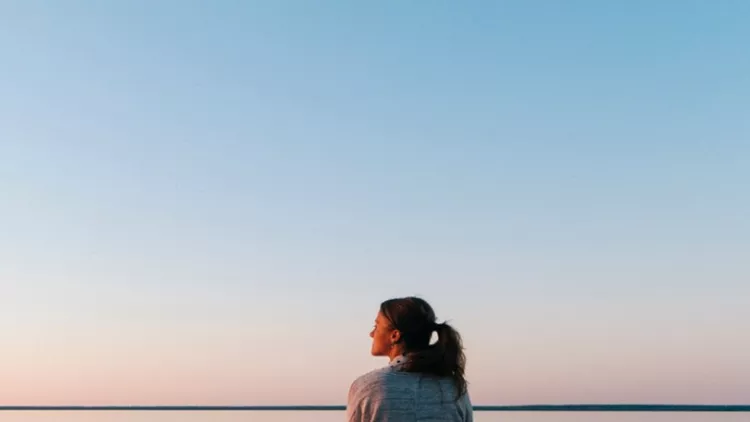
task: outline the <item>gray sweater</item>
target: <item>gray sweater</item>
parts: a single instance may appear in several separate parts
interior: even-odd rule
[[[347,405],[347,422],[438,422],[473,422],[472,407],[468,393],[456,400],[456,390],[451,378],[437,378],[426,375],[399,371],[399,360],[386,367],[369,372],[356,379],[350,387]]]

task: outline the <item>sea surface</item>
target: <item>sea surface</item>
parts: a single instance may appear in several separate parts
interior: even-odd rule
[[[256,422],[343,422],[346,414],[341,411],[125,411],[5,411],[0,413],[0,421],[5,422],[245,422],[249,421]],[[484,411],[475,413],[475,422],[746,422],[750,421],[750,413],[682,412],[504,412]]]

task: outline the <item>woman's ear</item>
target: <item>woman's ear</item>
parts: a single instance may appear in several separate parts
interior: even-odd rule
[[[390,339],[392,344],[394,344],[398,343],[401,339],[401,334],[399,330],[395,329],[391,332]]]

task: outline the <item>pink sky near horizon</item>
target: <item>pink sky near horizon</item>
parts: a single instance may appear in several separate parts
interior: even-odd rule
[[[91,301],[90,313],[100,308],[99,319],[85,312],[59,324],[58,328],[30,324],[0,351],[0,395],[4,404],[32,405],[47,404],[213,404],[217,405],[316,404],[344,404],[349,383],[358,375],[386,363],[382,359],[369,356],[369,331],[375,302],[360,297],[341,304],[338,309],[315,312],[314,302],[286,310],[277,325],[257,324],[273,307],[256,306],[239,319],[231,320],[242,311],[242,300],[227,301],[224,309],[201,321],[197,311],[181,323],[168,317],[191,309],[189,305],[158,308],[158,300],[140,309],[141,319],[114,307],[107,312]],[[492,318],[486,300],[455,299],[446,294],[434,296],[436,309],[446,315],[464,335],[472,399],[479,404],[588,403],[699,403],[737,404],[746,400],[750,387],[749,340],[737,336],[736,326],[746,315],[738,306],[742,299],[724,302],[725,314],[689,312],[696,304],[685,300],[673,315],[660,315],[658,301],[631,306],[642,315],[623,314],[630,305],[606,306],[592,299],[577,307],[560,304],[540,315],[519,304],[509,306]],[[591,319],[581,318],[581,312],[599,316]],[[483,308],[472,309],[472,302]]]

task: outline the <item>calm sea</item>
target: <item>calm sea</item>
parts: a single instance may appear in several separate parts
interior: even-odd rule
[[[249,421],[256,422],[343,422],[345,414],[341,411],[228,411],[71,411],[20,411],[0,412],[0,421],[5,422],[245,422]],[[750,413],[723,413],[617,412],[475,412],[475,422],[746,422],[750,421]]]

